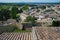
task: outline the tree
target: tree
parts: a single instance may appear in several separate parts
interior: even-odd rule
[[[18,8],[16,7],[12,7],[11,14],[10,12],[10,16],[12,19],[16,19],[16,15],[18,11]]]
[[[35,21],[35,17],[28,16],[28,18],[27,16],[25,21],[27,22],[30,22],[34,23]]]
[[[24,11],[21,9],[17,11],[19,12],[17,13],[22,13]]]
[[[46,6],[41,6],[40,8],[42,9],[46,9]]]
[[[29,5],[23,5],[25,6],[21,9],[25,10],[29,9],[28,6]]]
[[[0,14],[0,19],[1,21],[6,20],[10,18],[9,12],[11,12],[7,9],[1,9]]]
[[[60,26],[60,21],[53,21],[52,24],[54,26]]]
[[[5,21],[9,19],[10,17],[9,13],[11,12],[7,9],[1,9],[0,12],[0,22],[1,20],[3,25],[3,21]]]

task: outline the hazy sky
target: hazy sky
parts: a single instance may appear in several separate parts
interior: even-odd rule
[[[0,0],[0,2],[60,2],[60,0]]]

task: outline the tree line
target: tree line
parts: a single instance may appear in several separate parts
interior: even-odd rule
[[[23,10],[22,9],[18,10],[18,7],[13,6],[11,9],[12,10],[6,9],[0,9],[0,21],[2,21],[12,18],[12,19],[16,19],[17,17],[15,16],[19,13],[23,12]]]

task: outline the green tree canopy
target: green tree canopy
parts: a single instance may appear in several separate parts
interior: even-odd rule
[[[16,15],[18,11],[18,8],[14,6],[13,5],[11,12],[10,11],[10,16],[12,19],[16,19]]]
[[[60,26],[60,21],[53,21],[52,24],[54,26]]]
[[[29,5],[23,5],[25,6],[21,9],[25,10],[29,9],[28,6]]]
[[[5,5],[1,5],[0,8],[1,9],[9,9],[10,6]]]
[[[31,23],[35,22],[35,17],[28,16],[28,18],[27,16],[25,21],[28,22],[33,22]]]
[[[41,6],[40,8],[42,9],[46,9],[46,6]]]
[[[21,9],[17,11],[19,12],[17,13],[22,13],[24,11]]]
[[[7,9],[1,9],[0,12],[0,19],[1,21],[6,20],[10,18],[9,12],[11,12]]]

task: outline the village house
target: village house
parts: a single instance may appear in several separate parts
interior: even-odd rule
[[[52,21],[54,21],[50,18],[44,18],[46,19],[37,20],[37,22],[40,22],[42,26],[45,26],[52,25]]]

